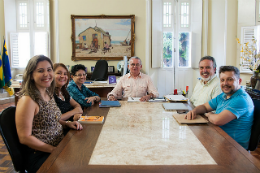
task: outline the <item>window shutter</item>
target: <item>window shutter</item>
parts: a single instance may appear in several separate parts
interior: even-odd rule
[[[48,33],[46,32],[35,32],[34,51],[34,55],[44,55],[48,57],[49,57],[49,49],[48,44],[49,46]]]
[[[159,68],[161,67],[162,55],[162,42],[163,34],[162,29],[163,31],[162,22],[162,18],[163,20],[162,13],[162,1],[160,0],[152,0],[152,68]]]
[[[21,33],[10,33],[10,38],[11,56],[11,64],[12,68],[25,68],[30,58],[30,40],[29,33],[27,32],[23,32]]]
[[[18,68],[19,66],[19,58],[18,54],[19,56],[18,49],[18,33],[10,33],[10,37],[11,53],[10,51],[11,55],[11,61],[12,59],[11,64],[12,68]]]
[[[244,48],[244,44],[248,42],[249,42],[249,49],[251,49],[251,46],[250,45],[252,41],[254,35],[255,39],[256,37],[256,28],[254,27],[242,27],[241,29],[242,33],[241,31],[242,34],[241,39],[242,37],[241,42],[241,43]],[[251,70],[249,68],[249,63],[240,58],[240,64],[241,62],[240,71],[243,72],[251,72]],[[241,48],[240,46],[240,50],[241,52]]]

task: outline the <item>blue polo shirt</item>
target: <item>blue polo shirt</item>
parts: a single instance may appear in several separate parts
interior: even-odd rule
[[[233,113],[236,117],[237,118],[220,127],[230,136],[242,146],[246,149],[248,148],[251,133],[251,129],[253,122],[254,105],[252,100],[249,95],[245,92],[243,88],[241,88],[235,92],[230,98],[226,99],[226,94],[222,93],[215,98],[209,101],[209,104],[212,109],[216,110],[216,114],[218,114],[225,110],[227,110]]]

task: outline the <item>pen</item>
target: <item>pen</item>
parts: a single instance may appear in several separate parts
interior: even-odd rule
[[[132,96],[131,98],[133,100],[134,100]]]

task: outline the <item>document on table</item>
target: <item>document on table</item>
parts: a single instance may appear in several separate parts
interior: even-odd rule
[[[128,102],[140,102],[141,97],[128,97]]]
[[[165,98],[170,101],[188,101],[188,98],[187,98],[182,95],[166,95]]]

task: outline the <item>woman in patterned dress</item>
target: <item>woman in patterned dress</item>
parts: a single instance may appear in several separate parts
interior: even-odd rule
[[[30,59],[24,72],[23,77],[22,88],[19,94],[20,98],[17,105],[15,119],[17,131],[20,143],[25,145],[23,164],[28,172],[36,172],[47,158],[52,153],[63,138],[63,127],[81,130],[82,126],[78,122],[74,121],[75,122],[64,121],[60,119],[61,113],[54,100],[53,95],[55,86],[55,82],[53,80],[53,66],[51,60],[43,55],[37,55]]]
[[[80,105],[72,98],[70,96],[67,90],[67,86],[69,82],[69,74],[68,70],[64,64],[60,63],[55,63],[54,66],[55,83],[55,87],[54,98],[57,104],[57,105],[60,109],[62,114],[61,117],[62,120],[66,120],[77,121],[81,116],[83,112]]]

